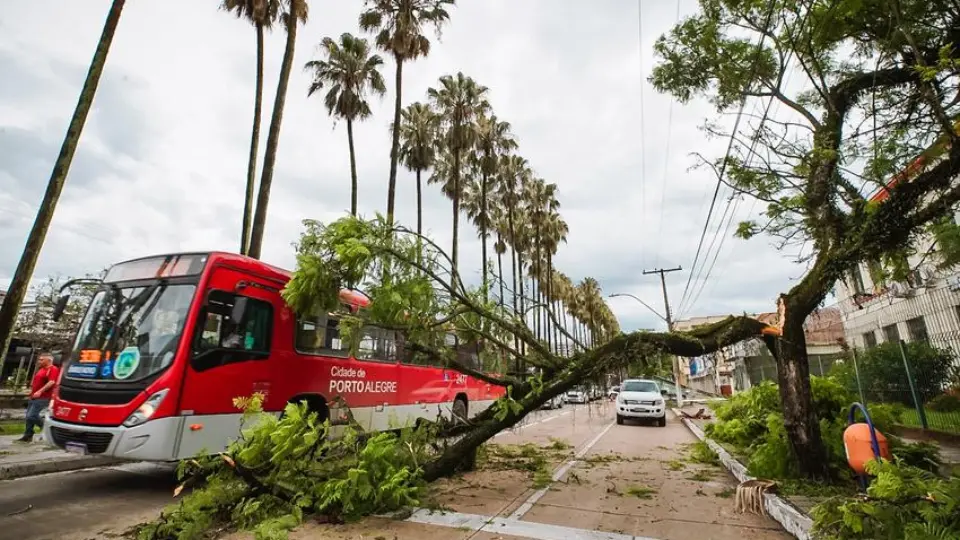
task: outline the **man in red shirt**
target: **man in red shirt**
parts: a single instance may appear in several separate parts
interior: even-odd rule
[[[41,352],[38,356],[38,367],[32,380],[31,393],[29,397],[26,415],[26,428],[23,437],[17,441],[27,443],[32,441],[34,433],[34,427],[43,427],[43,420],[39,414],[48,406],[53,397],[53,391],[59,377],[59,369],[53,365],[53,355],[47,352]]]

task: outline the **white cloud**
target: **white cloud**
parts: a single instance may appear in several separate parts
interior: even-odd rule
[[[706,171],[688,171],[694,151],[717,157],[726,149],[723,141],[708,141],[696,127],[713,112],[701,102],[682,107],[645,86],[643,146],[640,137],[640,85],[653,64],[652,42],[674,22],[674,2],[643,2],[643,57],[641,63],[636,2],[548,0],[463,0],[428,58],[405,66],[404,101],[425,100],[425,90],[441,75],[462,71],[488,87],[497,115],[511,122],[522,152],[541,176],[559,185],[561,201],[571,232],[555,261],[573,279],[594,275],[607,292],[630,292],[662,310],[659,279],[641,274],[647,267],[684,265],[685,271],[669,275],[671,301],[679,303],[715,181]],[[124,11],[93,108],[37,270],[38,277],[51,273],[82,274],[130,257],[182,250],[237,249],[252,111],[255,39],[252,28],[206,1],[129,2]],[[0,283],[8,284],[71,113],[110,2],[103,0],[70,3],[36,0],[6,6],[0,26],[0,62],[13,83],[0,93]],[[266,233],[264,260],[290,268],[301,218],[334,219],[349,207],[349,171],[345,126],[334,126],[319,100],[305,97],[309,76],[300,69],[324,36],[357,31],[360,2],[312,1],[310,22],[301,30],[286,107]],[[771,310],[775,296],[801,271],[760,240],[747,243],[728,238],[707,286],[690,314]],[[361,212],[368,214],[385,208],[393,84],[383,100],[374,100],[372,119],[356,127]],[[425,225],[443,245],[449,245],[451,204],[432,186],[425,189]],[[280,30],[267,38],[265,105],[261,144],[265,144],[284,38]],[[625,328],[658,326],[657,318],[631,299],[617,299],[611,303]],[[398,182],[398,218],[415,223],[414,175],[402,170]],[[460,236],[463,265],[478,268],[480,247],[473,227],[463,226]],[[387,57],[383,75],[393,81],[393,63]],[[694,7],[684,0],[684,13]]]

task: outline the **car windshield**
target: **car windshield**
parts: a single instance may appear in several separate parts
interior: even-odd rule
[[[135,381],[160,372],[172,363],[196,287],[191,284],[168,285],[163,279],[152,284],[126,287],[110,285],[96,293],[80,326],[66,372],[67,377],[110,381]]]
[[[621,392],[636,392],[655,393],[659,393],[659,389],[656,383],[648,381],[628,381],[623,384],[621,388]]]

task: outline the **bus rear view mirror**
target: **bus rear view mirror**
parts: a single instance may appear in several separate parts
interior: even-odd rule
[[[247,299],[244,297],[237,297],[233,305],[230,315],[230,319],[236,324],[240,324],[245,314],[247,307]]]
[[[70,298],[70,294],[66,294],[59,297],[53,309],[51,317],[53,321],[59,321],[65,311]]]

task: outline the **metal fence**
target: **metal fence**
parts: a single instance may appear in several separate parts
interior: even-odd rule
[[[960,332],[946,332],[911,340],[891,339],[865,349],[851,349],[846,360],[835,365],[830,373],[868,404],[879,403],[892,405],[897,409],[903,426],[960,434]]]

